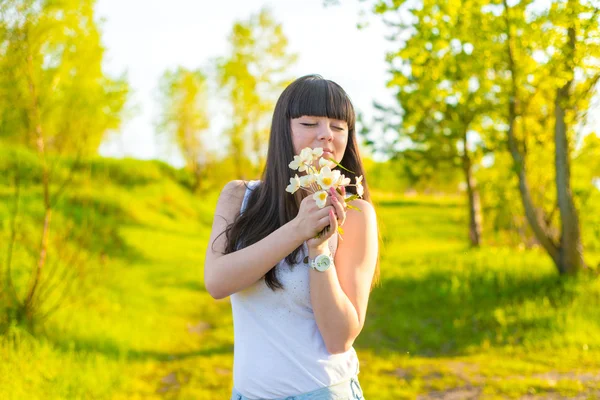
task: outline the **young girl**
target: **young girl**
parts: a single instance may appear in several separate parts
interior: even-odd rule
[[[362,390],[358,381],[359,361],[352,345],[364,325],[370,291],[378,276],[378,236],[375,212],[365,182],[363,198],[350,203],[361,210],[348,209],[342,195],[332,189],[324,208],[319,208],[312,196],[299,189],[293,196],[284,190],[295,173],[288,165],[304,147],[323,148],[325,157],[332,158],[356,175],[342,171],[353,182],[364,173],[355,136],[355,113],[349,98],[340,86],[317,75],[310,75],[298,79],[288,86],[277,101],[272,121],[266,165],[260,181],[231,181],[224,187],[218,201],[205,263],[204,279],[207,290],[216,300],[231,296],[234,327],[234,360],[232,400],[279,399],[363,399]],[[356,193],[357,186],[348,186],[348,195]],[[336,231],[343,224],[344,235],[340,239]],[[327,226],[326,234],[316,237]]]

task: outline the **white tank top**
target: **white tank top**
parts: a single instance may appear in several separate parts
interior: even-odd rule
[[[333,355],[328,352],[316,322],[310,298],[309,266],[301,261],[307,254],[307,247],[305,242],[298,258],[300,262],[292,267],[283,259],[277,264],[276,275],[285,288],[272,291],[262,278],[251,286],[230,296],[234,326],[234,363],[233,380],[234,386],[242,395],[251,399],[270,399],[296,395],[336,384],[350,378],[359,372],[359,361],[355,350],[352,346],[346,353]],[[335,240],[330,240],[330,248],[334,255],[337,248],[337,235],[334,235]],[[246,189],[242,204],[241,211],[245,209],[250,190]],[[261,181],[250,181],[248,185],[252,190]]]

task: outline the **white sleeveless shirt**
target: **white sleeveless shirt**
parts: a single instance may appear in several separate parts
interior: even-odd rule
[[[296,395],[336,384],[349,379],[359,372],[359,361],[355,350],[352,346],[346,353],[333,355],[328,352],[316,322],[311,303],[309,265],[301,262],[308,253],[305,242],[298,257],[299,263],[292,267],[283,259],[277,265],[276,274],[285,289],[270,290],[263,278],[249,287],[230,296],[232,308],[234,328],[234,362],[233,381],[235,389],[249,399],[270,399]],[[337,248],[337,233],[330,242],[330,249],[334,255]],[[240,210],[244,210],[251,190],[247,189]],[[252,190],[261,181],[250,181],[248,185]]]

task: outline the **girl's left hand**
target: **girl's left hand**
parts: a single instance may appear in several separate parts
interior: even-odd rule
[[[310,253],[315,253],[319,254],[326,251],[328,248],[328,241],[337,231],[338,226],[342,226],[345,221],[347,207],[344,198],[345,190],[342,186],[342,194],[340,194],[333,188],[330,189],[329,194],[331,199],[331,203],[335,210],[335,213],[332,209],[329,214],[329,218],[330,222],[328,231],[325,234],[318,238],[312,238],[307,241]]]
[[[331,197],[331,201],[332,205],[336,211],[337,219],[339,226],[343,226],[346,219],[346,215],[347,207],[345,200],[345,187],[341,187],[342,194],[338,193],[333,187],[329,190]]]

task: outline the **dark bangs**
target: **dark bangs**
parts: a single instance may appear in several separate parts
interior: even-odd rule
[[[290,118],[298,118],[302,116],[316,116],[327,117],[333,119],[343,120],[347,122],[349,131],[353,131],[355,118],[354,109],[348,96],[344,90],[336,83],[325,79],[318,75],[313,75],[299,83],[290,94],[290,98],[286,112],[286,117]]]

